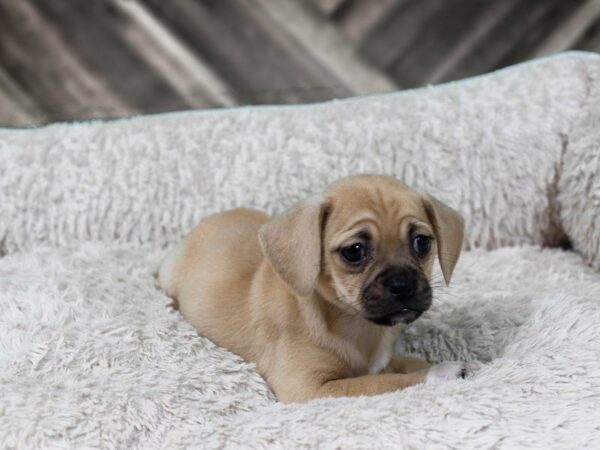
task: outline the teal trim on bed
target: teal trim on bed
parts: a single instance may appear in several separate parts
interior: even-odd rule
[[[498,69],[494,71],[457,80],[449,81],[438,84],[396,91],[372,93],[312,103],[292,104],[239,105],[226,108],[218,108],[183,110],[125,116],[103,119],[90,119],[54,122],[32,127],[12,127],[0,126],[0,132],[11,131],[33,131],[53,126],[69,124],[85,124],[106,123],[129,120],[142,117],[154,118],[159,117],[175,117],[179,115],[199,115],[228,113],[234,111],[253,109],[278,109],[282,110],[306,108],[317,108],[328,104],[354,101],[376,97],[411,95],[426,90],[445,88],[449,86],[466,84],[501,73],[520,69],[524,67],[545,61],[570,56],[582,56],[587,58],[600,60],[600,53],[587,51],[570,50],[563,52],[536,58]]]

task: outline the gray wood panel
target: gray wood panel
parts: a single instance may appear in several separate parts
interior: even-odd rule
[[[108,0],[94,0],[94,2],[85,2],[69,0],[32,0],[40,11],[50,21],[81,60],[98,76],[102,78],[112,91],[135,110],[152,112],[167,109],[182,109],[188,106],[185,101],[158,76],[142,59],[135,48],[131,48],[122,37],[122,30],[134,25]]]
[[[586,31],[582,36],[575,44],[573,48],[581,50],[594,51],[600,51],[600,18],[598,18]]]
[[[74,54],[68,42],[64,40],[52,25],[26,0],[15,2],[0,2],[0,65],[18,86],[31,97],[49,118],[59,117],[65,121],[85,117],[99,117],[97,111],[105,112],[109,115],[129,115],[133,110],[125,101],[114,94],[101,77]]]
[[[476,23],[480,17],[493,2],[482,2],[477,0],[462,1],[462,8],[456,8],[453,2],[437,2],[437,8],[423,20],[420,28],[430,30],[425,34],[417,32],[415,37],[391,63],[388,69],[393,79],[403,86],[413,87],[431,82],[431,76],[435,71],[439,64],[443,63],[448,54],[473,32],[471,28],[465,26],[465,23]]]
[[[422,0],[418,2],[408,1],[398,2],[392,10],[382,18],[359,46],[361,53],[365,54],[373,64],[386,69],[396,61],[400,55],[406,52],[424,33],[426,25],[432,16],[444,7],[444,3],[437,0]]]
[[[216,69],[229,84],[235,86],[240,103],[290,103],[321,100],[332,97],[349,95],[350,91],[308,54],[296,51],[298,46],[274,23],[268,23],[265,14],[263,21],[258,20],[251,10],[252,5],[245,1],[228,0],[197,2],[192,0],[173,0],[167,3],[161,0],[144,0],[146,4],[169,25],[171,29]]]
[[[125,116],[140,113],[249,104],[310,102],[441,82],[479,74],[534,57],[568,49],[600,51],[600,0],[276,0],[118,0],[0,0],[0,126],[25,126],[54,121]]]
[[[562,0],[529,0],[528,2],[514,1],[509,10],[505,12],[502,16],[473,47],[470,52],[463,55],[445,75],[441,81],[446,80],[458,79],[494,70],[526,59],[525,55],[535,51],[535,43],[532,47],[528,42],[531,35],[540,42],[549,34],[544,21],[546,12],[555,8],[560,3],[568,3],[571,8],[575,9],[580,6],[582,2],[578,0],[566,2]],[[534,30],[541,28],[539,32]]]

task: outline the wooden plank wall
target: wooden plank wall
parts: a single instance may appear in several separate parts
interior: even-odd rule
[[[143,113],[249,104],[313,102],[359,94],[388,91],[457,79],[486,72],[528,59],[568,49],[600,51],[600,0],[168,0],[0,0],[0,126],[28,126],[56,121],[117,117]]]

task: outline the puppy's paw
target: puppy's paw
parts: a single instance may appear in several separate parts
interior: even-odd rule
[[[429,369],[424,382],[443,381],[448,381],[457,379],[466,378],[469,372],[467,364],[463,362],[444,362],[433,366]]]

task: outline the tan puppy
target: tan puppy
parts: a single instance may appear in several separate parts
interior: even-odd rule
[[[176,300],[184,317],[209,339],[255,363],[281,402],[300,402],[320,397],[371,395],[394,391],[432,379],[453,379],[465,376],[465,365],[456,361],[431,367],[426,361],[393,356],[393,344],[403,325],[412,322],[431,306],[432,298],[430,282],[432,267],[437,253],[445,280],[449,281],[461,250],[464,226],[460,215],[434,198],[417,193],[401,182],[390,177],[366,175],[346,178],[332,185],[322,194],[300,203],[274,219],[262,212],[249,209],[237,209],[212,216],[200,223],[165,260],[159,273],[159,284],[164,291]]]

